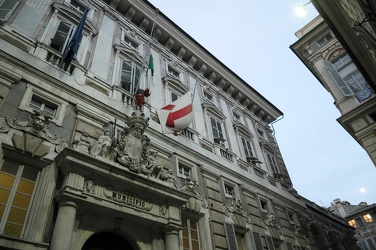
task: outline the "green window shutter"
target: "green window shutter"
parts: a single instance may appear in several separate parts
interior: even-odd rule
[[[257,250],[263,250],[262,242],[261,241],[260,234],[256,232],[253,232],[253,236],[256,249]]]
[[[19,1],[20,0],[6,0],[1,4],[0,9],[0,19],[8,19],[10,15],[17,5]]]
[[[325,66],[335,82],[336,82],[337,85],[342,92],[344,96],[351,96],[354,94],[353,92],[346,83],[340,76],[337,71],[334,67],[330,61],[325,61]]]
[[[235,232],[234,228],[232,224],[228,223],[225,222],[224,225],[226,236],[228,247],[229,250],[237,250],[237,244]]]
[[[268,250],[274,250],[274,246],[272,238],[270,236],[266,236],[268,248]]]

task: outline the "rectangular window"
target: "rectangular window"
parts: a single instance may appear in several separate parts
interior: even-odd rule
[[[215,119],[216,118],[210,117],[210,121],[211,125],[212,133],[214,139],[214,143],[215,142],[221,145],[221,146],[225,146],[224,133],[223,135],[222,128],[222,123]]]
[[[8,19],[14,10],[17,6],[17,4],[21,1],[19,0],[0,0],[0,20],[4,20]]]
[[[199,236],[198,225],[197,221],[182,216],[182,223],[183,227],[182,232],[183,246],[183,250],[198,250],[200,249],[199,244]]]
[[[80,4],[76,1],[75,0],[71,0],[70,3],[71,6],[83,13],[84,12],[86,7]]]
[[[332,61],[332,63],[336,70],[340,70],[342,68],[346,65],[352,62],[352,61],[348,54],[346,54],[342,56],[338,59],[334,61]]]
[[[244,239],[244,235],[239,233],[236,233],[236,237],[238,248],[238,250],[245,250],[246,248],[245,249]]]
[[[211,102],[213,102],[213,96],[206,92],[204,92],[204,100]]]
[[[168,64],[168,71],[169,75],[170,75],[179,79],[180,74],[179,73],[178,71],[174,69],[170,66]]]
[[[268,163],[271,168],[271,170],[275,173],[279,173],[279,170],[275,159],[274,156],[273,156],[270,154],[266,153],[267,159],[268,159]]]
[[[51,42],[50,47],[62,53],[64,53],[65,50],[74,32],[75,26],[69,23],[64,21],[60,21],[59,25],[54,36],[51,40]]]
[[[234,197],[235,195],[235,190],[233,186],[226,184],[224,184],[225,190],[225,196],[228,197]]]
[[[370,214],[367,214],[363,215],[363,218],[366,223],[370,223],[374,221],[373,220]]]
[[[49,103],[46,101],[34,95],[33,96],[29,104],[29,107],[33,109],[40,110],[46,115],[51,117],[55,117],[56,113],[58,107],[56,105]]]
[[[183,165],[185,164],[179,163],[179,167],[178,165],[179,171],[179,175],[186,177],[190,177],[190,173],[191,169],[190,167]]]
[[[38,173],[38,170],[24,165],[19,166],[13,163],[5,161],[0,170],[0,233],[10,236],[17,237],[21,236],[28,210],[34,189]]]
[[[171,91],[170,94],[171,92],[171,102],[173,102],[179,99],[181,96]]]
[[[362,90],[366,87],[368,87],[368,86],[362,74],[358,71],[357,71],[352,74],[344,79],[353,92],[355,94]]]
[[[123,60],[122,62],[122,66],[120,80],[120,87],[129,92],[132,94],[136,93],[136,88],[138,88],[140,84],[140,80],[141,72],[134,62]]]
[[[253,157],[253,153],[252,149],[251,142],[243,137],[241,137],[242,144],[245,156],[247,157],[245,158],[249,157]]]
[[[137,50],[138,50],[139,46],[140,45],[125,35],[124,36],[122,42],[134,49]]]
[[[354,219],[353,219],[349,221],[348,222],[348,223],[351,227],[356,228],[357,226],[357,225]]]

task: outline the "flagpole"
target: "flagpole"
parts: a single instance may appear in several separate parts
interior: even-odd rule
[[[142,70],[140,74],[139,80],[136,84],[135,93],[132,94],[132,105],[135,109],[136,105],[136,95],[138,90],[140,86],[142,77],[146,68],[144,65],[146,62],[147,64],[147,56],[150,55],[151,51],[151,47],[152,37],[155,27],[156,23],[156,21],[159,11],[159,9],[155,9],[155,14],[151,31],[149,35],[149,39],[147,44],[147,48],[146,48],[143,60],[144,61],[143,65],[142,66]]]
[[[195,96],[196,88],[197,90],[198,80],[197,82],[199,73],[198,70],[196,76],[195,80],[195,84],[192,95],[192,103],[193,105],[193,101]]]

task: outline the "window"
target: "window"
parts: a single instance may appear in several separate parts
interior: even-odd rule
[[[71,6],[83,13],[85,11],[85,7],[77,2],[78,1],[72,0],[70,2],[70,4]]]
[[[366,87],[366,82],[362,74],[358,71],[352,74],[344,79],[345,81],[351,89],[354,94],[362,90]]]
[[[171,91],[170,93],[171,95],[170,94],[171,100],[171,102],[173,102],[177,100],[181,97],[178,93],[177,95],[176,93]]]
[[[75,27],[74,25],[67,22],[61,20],[59,24],[55,34],[51,41],[50,47],[62,53],[64,52],[70,40],[73,35]]]
[[[225,141],[223,132],[222,127],[222,123],[215,119],[216,118],[210,117],[210,122],[212,131],[213,139],[214,137],[214,142],[217,143],[222,146],[225,146]]]
[[[244,237],[244,235],[236,232],[236,239],[238,247],[238,250],[245,250]]]
[[[279,173],[279,170],[275,159],[274,156],[268,153],[266,153],[267,158],[268,162],[268,163],[270,167],[274,174],[275,173]]]
[[[199,244],[199,234],[198,225],[197,221],[188,218],[183,215],[182,218],[182,224],[183,228],[181,232],[182,232],[183,246],[183,250],[198,250],[200,249]]]
[[[191,176],[190,171],[191,173],[191,168],[181,163],[179,163],[178,167],[179,175],[183,177],[189,177]]]
[[[40,110],[45,114],[43,115],[47,115],[54,118],[57,110],[57,106],[53,104],[51,104],[37,96],[33,95],[33,96],[30,102],[29,107],[33,109]]]
[[[363,218],[366,223],[370,223],[374,221],[373,220],[370,214],[367,214],[363,215]]]
[[[132,94],[136,93],[136,88],[138,88],[141,74],[140,70],[135,63],[130,61],[124,60],[122,60],[122,64],[120,80],[120,87],[129,92]]]
[[[365,80],[362,74],[357,70],[352,69],[353,65],[350,57],[346,54],[337,59],[332,61],[328,61],[324,62],[327,69],[329,73],[345,97],[346,96],[351,96],[355,95],[355,96],[359,101],[363,101],[370,97],[373,93],[369,86]],[[349,74],[349,71],[353,73]]]
[[[0,20],[6,20],[9,18],[13,11],[17,6],[20,1],[21,0],[0,0]]]
[[[310,44],[311,49],[315,52],[316,51],[321,47],[328,43],[333,37],[330,33],[329,33],[325,35],[319,39],[315,41]]]
[[[28,210],[38,174],[38,170],[31,167],[22,165],[20,166],[11,162],[5,161],[0,170],[0,233],[10,236],[17,237],[21,236]]]
[[[244,152],[246,158],[249,157],[253,157],[253,153],[252,149],[251,142],[245,138],[241,136],[241,139]]]
[[[342,56],[337,59],[338,60],[332,61],[332,63],[333,65],[336,70],[340,70],[342,68],[346,65],[352,62],[352,61],[348,54],[346,54]]]
[[[230,197],[231,198],[235,196],[235,188],[232,186],[228,184],[224,184],[225,191],[225,195],[226,197]]]
[[[64,101],[64,100],[49,93],[32,85],[33,84],[28,84],[26,91],[22,99],[20,104],[19,109],[29,112],[33,114],[34,113],[34,109],[42,111],[44,115],[48,115],[54,119],[49,120],[57,125],[61,126],[64,118],[65,112],[68,106],[68,102]]]
[[[257,132],[259,136],[259,138],[264,139],[262,140],[266,140],[265,132],[263,130],[259,128],[257,128]]]
[[[233,113],[233,121],[236,122],[240,122],[240,115],[238,113],[234,112]]]
[[[122,29],[122,33],[121,42],[126,45],[138,51],[139,51],[139,43],[137,42],[126,34],[126,31]]]
[[[349,221],[348,222],[348,223],[351,227],[356,228],[357,226],[357,225],[354,219],[353,219]]]
[[[264,200],[260,200],[260,204],[262,212],[268,212],[269,211],[268,206],[268,202]]]
[[[167,73],[171,76],[175,77],[179,79],[180,79],[180,75],[178,71],[174,69],[169,65],[168,65],[167,69]]]
[[[213,96],[210,94],[206,92],[204,92],[204,100],[211,102],[213,102]]]

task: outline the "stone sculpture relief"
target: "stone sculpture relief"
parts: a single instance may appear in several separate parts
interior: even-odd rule
[[[52,117],[48,116],[44,116],[40,110],[33,110],[34,114],[30,115],[27,121],[19,121],[17,118],[11,119],[7,117],[6,118],[0,117],[0,132],[6,133],[12,128],[16,130],[22,131],[42,139],[51,143],[55,145],[55,152],[59,153],[65,148],[65,144],[64,140],[60,138],[56,135],[52,135],[48,130]]]

